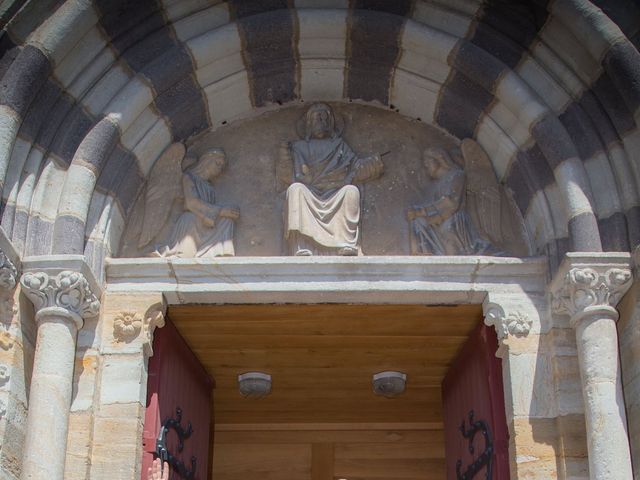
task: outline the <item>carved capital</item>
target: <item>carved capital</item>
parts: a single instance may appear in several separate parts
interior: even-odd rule
[[[5,252],[0,249],[0,288],[7,290],[12,290],[16,286],[18,279],[18,271],[15,265],[10,261]]]
[[[505,339],[510,335],[518,337],[527,336],[531,329],[533,322],[528,315],[517,310],[511,311],[505,311],[504,307],[496,303],[488,302],[483,305],[484,319],[484,323],[488,326],[493,326],[496,330],[499,342]]]
[[[143,345],[144,352],[148,357],[153,356],[153,336],[155,329],[164,327],[165,323],[166,304],[163,302],[158,302],[150,307],[145,313],[143,324],[143,328],[145,337],[145,341]]]
[[[21,279],[21,286],[24,292],[36,309],[36,320],[44,315],[53,313],[70,315],[80,329],[84,318],[91,318],[99,314],[100,302],[91,289],[87,280],[83,274],[75,271],[63,271],[53,277],[44,272],[26,272]]]
[[[552,286],[553,304],[552,302],[553,311],[558,314],[568,314],[571,318],[571,323],[574,327],[582,318],[593,315],[606,316],[618,320],[618,314],[615,307],[631,285],[632,281],[631,269],[622,265],[618,266],[602,265],[578,266],[569,269],[561,280],[555,281]]]

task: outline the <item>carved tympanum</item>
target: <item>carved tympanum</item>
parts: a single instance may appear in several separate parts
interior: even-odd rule
[[[379,155],[358,156],[343,139],[338,121],[330,106],[323,104],[313,104],[302,118],[302,139],[291,143],[282,149],[283,162],[292,162],[295,182],[288,187],[286,195],[285,234],[291,255],[359,255],[360,191],[356,185],[379,177],[385,169]]]
[[[223,149],[210,149],[195,160],[190,157],[185,158],[186,151],[183,144],[177,143],[170,146],[157,161],[152,171],[145,191],[143,227],[138,243],[138,248],[153,256],[169,257],[206,258],[221,256],[231,256],[235,254],[233,241],[234,229],[234,221],[239,218],[239,208],[219,205],[216,200],[212,181],[221,174],[226,165],[226,157]],[[182,211],[167,238],[157,238],[169,219],[173,203],[177,201],[182,203]]]
[[[496,179],[489,158],[477,142],[466,138],[462,143],[460,150],[464,163],[464,169],[453,159],[460,156],[457,151],[451,153],[439,147],[428,148],[423,155],[424,165],[431,182],[426,192],[422,203],[408,208],[407,217],[411,224],[412,239],[411,250],[413,254],[434,255],[499,255],[504,254],[498,247],[511,232],[505,230],[502,211],[508,208],[506,194],[501,188]]]

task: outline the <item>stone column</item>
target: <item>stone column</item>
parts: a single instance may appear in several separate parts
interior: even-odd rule
[[[631,479],[632,475],[626,416],[623,397],[616,323],[619,315],[615,307],[631,285],[630,258],[628,254],[584,254],[570,253],[559,269],[551,285],[554,314],[569,314],[571,326],[575,329],[585,412],[588,446],[590,479],[622,480]]]
[[[83,319],[98,315],[100,303],[90,288],[87,280],[83,274],[75,271],[63,271],[53,277],[44,272],[29,272],[24,274],[21,280],[22,290],[34,305],[37,328],[36,350],[30,389],[26,436],[21,479],[26,480],[63,480],[69,412],[71,402],[73,374],[77,333],[83,324]]]

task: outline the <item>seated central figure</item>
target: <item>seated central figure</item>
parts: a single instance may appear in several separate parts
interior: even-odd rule
[[[287,154],[292,157],[295,182],[287,189],[285,213],[285,235],[292,255],[359,255],[360,191],[353,183],[360,183],[380,176],[383,166],[379,155],[359,157],[342,138],[331,108],[325,104],[314,104],[308,110],[304,118],[304,138],[288,145]]]

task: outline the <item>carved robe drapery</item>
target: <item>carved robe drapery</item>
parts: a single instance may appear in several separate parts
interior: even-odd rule
[[[233,256],[235,252],[233,242],[234,220],[217,215],[222,208],[215,205],[215,192],[213,186],[206,180],[187,171],[183,176],[183,182],[186,211],[179,216],[168,240],[168,246],[160,252],[162,256],[170,256],[208,258],[219,256]],[[216,218],[212,225],[205,225],[203,218]]]
[[[291,143],[295,172],[303,172],[302,165],[305,165],[304,173],[297,175],[298,179],[305,183],[297,182],[288,187],[285,214],[285,236],[294,245],[293,250],[298,249],[302,243],[310,244],[315,243],[323,249],[337,250],[346,248],[357,249],[360,215],[360,195],[357,187],[349,184],[357,156],[342,138],[338,136],[330,139],[319,139],[301,140]]]
[[[412,222],[412,228],[416,244],[416,253],[430,255],[450,255],[489,254],[494,250],[490,243],[480,237],[464,207],[466,180],[464,171],[456,167],[452,167],[444,175],[432,183],[425,203],[421,206],[424,211],[425,215],[416,217]],[[441,223],[430,223],[427,218],[434,216],[442,218]]]

